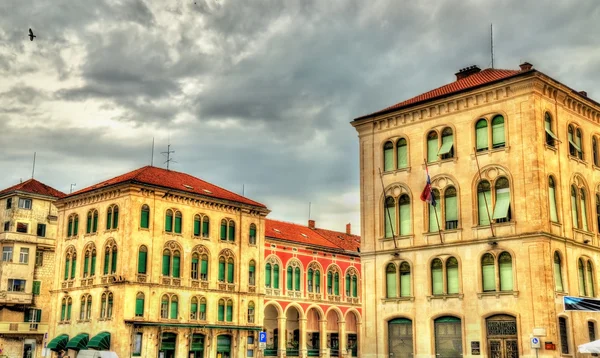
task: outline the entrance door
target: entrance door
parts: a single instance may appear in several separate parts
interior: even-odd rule
[[[337,333],[331,333],[330,336],[330,356],[334,357],[338,357],[339,355],[339,334]]]
[[[403,318],[396,318],[388,322],[388,340],[389,358],[412,358],[413,354],[413,345],[412,322],[411,320]]]
[[[356,357],[358,356],[357,351],[358,353],[358,345],[357,338],[357,334],[348,334],[347,337],[347,343],[349,350],[350,348],[352,353],[352,357]]]
[[[161,343],[159,354],[159,358],[175,358],[175,354],[177,335],[171,332],[162,332]]]
[[[35,357],[35,340],[26,339],[24,343],[23,352],[23,358],[31,358]]]
[[[497,315],[491,317],[486,320],[488,349],[490,358],[518,358],[518,342],[516,321],[514,317],[506,315]]]
[[[231,356],[231,336],[227,335],[221,335],[217,337],[217,354],[216,358],[230,358]]]
[[[204,358],[204,346],[205,336],[202,334],[194,333],[191,338],[191,343],[189,351],[189,358]]]

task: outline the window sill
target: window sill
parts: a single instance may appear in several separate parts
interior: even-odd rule
[[[518,297],[519,291],[493,291],[491,292],[478,292],[477,294],[478,298],[487,297],[493,297],[500,298],[500,296],[511,296]]]
[[[474,153],[478,156],[488,154],[486,155],[491,155],[492,153],[503,152],[503,151],[508,153],[510,150],[510,146],[502,146],[504,147],[493,148],[485,150],[477,151]],[[471,154],[472,159],[475,159],[475,155]]]
[[[412,239],[414,238],[414,234],[410,234],[408,235],[396,236],[396,240],[401,240]],[[379,241],[387,242],[385,241],[393,241],[393,238],[391,237],[382,237],[378,239],[380,240]]]
[[[583,166],[587,166],[587,162],[585,160],[581,159],[580,159],[577,157],[575,157],[569,154],[569,159],[579,163],[580,164],[585,165]]]
[[[138,231],[150,232],[150,228],[144,228],[140,227],[139,226]]]
[[[427,162],[427,166],[431,166],[435,165],[440,166],[445,163],[453,162],[457,162],[458,160],[458,159],[455,153],[455,156],[450,158],[444,159],[440,159],[436,161],[432,162]],[[422,169],[425,170],[425,164],[422,164]]]
[[[119,229],[117,228],[113,228],[115,229],[108,229],[104,231],[105,234],[109,233],[118,232]]]
[[[441,294],[437,295],[433,295],[427,296],[427,300],[429,301],[434,300],[441,299],[445,301],[448,299],[458,298],[458,299],[462,300],[464,296],[464,294]]]
[[[112,317],[107,317],[105,318],[99,318],[98,321],[112,321]]]
[[[555,291],[555,298],[567,296],[569,296],[568,292],[565,292]]]
[[[81,320],[77,320],[78,325],[79,324],[84,323],[88,323],[92,321],[89,319],[79,319]]]
[[[558,148],[556,146],[552,146],[547,143],[544,144],[546,145],[544,145],[546,149],[556,152],[558,152]]]
[[[395,169],[387,171],[382,172],[383,175],[394,174],[400,173],[403,172],[410,173],[411,171],[411,167],[409,166],[405,168],[403,168]]]
[[[182,237],[183,235],[182,233],[178,233],[172,232],[163,231],[163,234],[166,235],[175,236]]]
[[[84,234],[84,237],[88,237],[95,236],[99,233],[96,232],[90,232],[92,233],[88,233]]]
[[[409,302],[414,302],[415,298],[412,296],[408,296],[410,297],[403,297],[387,298],[383,298],[382,297],[381,302],[385,303],[392,302],[390,303]]]

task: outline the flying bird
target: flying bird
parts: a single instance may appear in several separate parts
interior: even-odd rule
[[[29,36],[31,41],[33,41],[33,39],[37,36],[35,35],[34,35],[31,28],[29,28]]]

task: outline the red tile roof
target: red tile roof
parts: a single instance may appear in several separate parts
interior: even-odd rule
[[[479,72],[440,87],[381,110],[355,119],[357,120],[381,114],[431,100],[460,92],[469,89],[488,84],[515,76],[522,73],[533,71],[535,70],[524,71],[516,70],[493,69],[489,68]]]
[[[270,219],[265,219],[265,236],[268,238],[275,238],[301,244],[320,246],[332,249],[343,250],[357,251],[360,244],[360,237],[356,235],[348,235],[345,233],[337,232],[318,228],[312,229],[307,226]]]
[[[10,187],[0,191],[0,196],[13,192],[17,191],[35,194],[53,197],[57,198],[61,198],[66,196],[66,194],[51,187],[34,179],[30,179],[26,181]]]
[[[223,199],[245,204],[266,208],[265,205],[247,198],[192,176],[188,174],[151,166],[146,166],[130,172],[85,188],[68,195],[70,197],[114,185],[126,183],[131,183],[152,185],[184,192],[188,192],[214,198]]]

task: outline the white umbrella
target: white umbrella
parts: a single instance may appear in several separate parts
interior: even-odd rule
[[[578,346],[578,351],[581,353],[600,353],[600,340],[595,341],[583,344]]]

